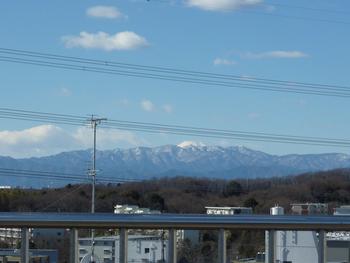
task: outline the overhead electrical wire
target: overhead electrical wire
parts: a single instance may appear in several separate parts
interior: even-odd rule
[[[333,91],[329,92],[320,90],[294,89],[283,87],[267,87],[264,85],[250,85],[238,83],[234,83],[218,81],[214,81],[205,79],[188,78],[144,73],[126,71],[114,70],[98,68],[94,67],[94,68],[85,66],[69,65],[60,63],[44,62],[40,62],[32,60],[14,59],[5,59],[0,55],[0,61],[34,65],[39,66],[50,67],[64,69],[76,70],[88,72],[101,73],[114,75],[118,75],[130,77],[135,77],[152,79],[173,81],[177,82],[181,82],[193,84],[202,84],[208,86],[218,86],[232,88],[240,88],[253,90],[285,92],[287,93],[302,94],[329,96],[346,98],[350,98],[350,93],[340,92],[335,92]]]
[[[75,182],[87,183],[91,181],[86,175],[80,174],[64,173],[48,171],[26,170],[18,169],[4,168],[0,167],[0,176],[5,177],[20,177],[29,178],[44,179],[56,181],[63,181],[67,182],[67,180]],[[145,180],[145,178],[137,178],[139,179],[131,178],[125,178],[111,177],[99,176],[96,182],[105,183],[118,183],[135,182]]]
[[[67,56],[13,49],[0,48],[0,61],[54,68],[100,73],[130,77],[144,78],[205,85],[208,86],[216,86],[254,90],[291,93],[339,97],[346,98],[350,98],[350,87],[346,86],[324,84],[268,79],[261,78],[245,77],[234,75],[220,74],[163,67],[159,67],[99,60]]]
[[[46,210],[54,205],[58,204],[60,202],[64,199],[76,192],[84,187],[83,183],[82,185],[80,185],[73,189],[65,193],[60,195],[60,198],[59,198],[51,203],[50,203],[47,205],[45,207],[36,209],[38,211],[42,211],[40,212],[46,211]]]
[[[309,16],[297,16],[285,14],[277,14],[276,12],[266,11],[259,11],[258,7],[263,8],[267,8],[277,6],[289,9],[302,9],[308,11],[327,13],[339,14],[344,16],[349,14],[349,12],[342,11],[338,10],[325,9],[302,6],[292,5],[267,1],[265,1],[259,4],[256,4],[255,8],[245,8],[237,9],[233,10],[229,8],[219,10],[228,12],[231,11],[235,13],[243,13],[259,15],[279,17],[289,19],[309,21],[320,22],[324,23],[337,24],[342,24],[346,25],[350,24],[350,21],[335,20],[331,19],[320,18]],[[147,0],[148,3],[155,2],[169,4],[173,1],[169,0]],[[141,0],[143,2],[147,2],[145,1]]]
[[[322,8],[318,8],[306,6],[294,5],[286,4],[279,2],[267,0],[265,0],[261,3],[256,5],[261,6],[279,6],[288,8],[299,9],[314,11],[318,12],[329,13],[342,14],[346,15],[350,15],[350,12],[345,12],[347,11],[328,9]],[[171,3],[175,1],[173,0],[147,0],[147,2],[152,2]],[[144,2],[146,1],[144,0],[138,0]]]
[[[309,83],[292,81],[268,79],[266,78],[248,77],[244,77],[236,75],[220,74],[216,73],[204,72],[190,70],[178,69],[167,67],[152,66],[146,65],[134,64],[100,60],[69,56],[65,56],[53,54],[23,50],[16,49],[0,48],[0,53],[33,57],[67,61],[70,62],[76,62],[113,67],[132,69],[145,70],[156,72],[181,74],[193,76],[200,76],[223,79],[257,83],[262,82],[264,83],[281,84],[289,86],[316,87],[337,88],[335,89],[349,90],[350,88],[349,86],[330,85]]]
[[[341,10],[325,9],[312,7],[306,6],[293,5],[281,3],[278,3],[274,1],[263,1],[267,4],[274,6],[279,6],[288,8],[299,9],[307,10],[312,11],[318,12],[329,13],[345,15],[350,15],[350,12],[343,11]]]
[[[229,139],[233,139],[245,141],[254,141],[271,142],[291,144],[298,144],[322,146],[350,147],[350,139],[342,139],[321,137],[301,136],[269,133],[255,132],[250,132],[234,130],[215,129],[209,128],[175,125],[161,124],[157,123],[137,122],[109,119],[101,123],[99,127],[103,128],[154,133],[158,133],[182,135],[187,135],[191,136]],[[88,118],[83,116],[71,115],[62,115],[42,112],[21,110],[6,108],[0,108],[0,118],[31,121],[35,122],[59,124],[70,125],[88,125]]]

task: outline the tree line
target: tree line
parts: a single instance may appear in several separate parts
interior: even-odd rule
[[[285,208],[287,214],[290,210],[290,204],[300,202],[313,202],[328,203],[331,214],[335,206],[350,204],[350,169],[339,169],[328,171],[302,174],[297,176],[266,178],[225,180],[197,178],[179,176],[175,177],[155,178],[145,181],[120,184],[112,184],[96,185],[96,212],[112,213],[116,204],[126,204],[158,210],[164,213],[206,213],[205,206],[243,206],[252,207],[255,214],[268,214],[271,207],[277,204]],[[89,212],[91,208],[91,185],[85,184],[69,184],[62,188],[26,189],[0,189],[0,212]],[[238,231],[229,233],[229,246],[232,256],[236,255],[249,257],[254,256],[256,252],[263,250],[264,238],[262,232],[254,233],[247,231]],[[208,231],[202,233],[202,244],[198,247],[191,247],[191,254],[185,252],[191,244],[184,244],[180,253],[184,262],[191,262],[190,257],[202,258],[201,262],[211,262],[216,256],[216,234]]]

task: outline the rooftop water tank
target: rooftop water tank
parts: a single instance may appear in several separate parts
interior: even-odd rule
[[[284,208],[280,206],[277,205],[271,208],[270,209],[270,214],[273,215],[284,215]]]

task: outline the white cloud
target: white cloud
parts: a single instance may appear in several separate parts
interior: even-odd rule
[[[216,66],[223,65],[228,66],[237,64],[236,63],[236,62],[232,60],[220,58],[216,58],[213,62],[214,65]]]
[[[0,131],[0,155],[7,155],[17,157],[40,156],[46,155],[52,152],[58,152],[64,150],[63,145],[68,145],[77,146],[76,144],[69,135],[69,134],[60,128],[52,125],[42,125],[31,128],[18,131]]]
[[[129,147],[132,146],[137,146],[141,144],[145,144],[145,141],[136,137],[134,134],[128,131],[117,130],[103,129],[99,129],[97,136],[97,144],[99,149],[112,149],[120,146],[121,145]],[[82,148],[92,148],[92,129],[84,127],[79,127],[72,135],[72,136]]]
[[[130,105],[131,103],[128,99],[124,98],[125,99],[122,99],[118,101],[117,102],[118,105],[121,106],[126,107]]]
[[[298,105],[303,107],[307,105],[308,103],[308,101],[304,99],[299,99],[298,101]]]
[[[173,108],[172,105],[168,104],[164,104],[166,105],[162,105],[164,106],[162,107],[165,112],[168,113],[172,113],[173,112]]]
[[[277,50],[275,51],[271,51],[259,53],[256,53],[248,52],[244,54],[243,55],[244,58],[255,59],[260,59],[279,58],[294,59],[299,58],[303,58],[308,57],[308,54],[305,53],[300,51],[289,51]]]
[[[240,9],[246,7],[252,7],[260,4],[264,1],[262,0],[187,0],[187,5],[191,7],[196,7],[204,10],[211,11],[230,11]]]
[[[258,119],[261,117],[261,114],[260,114],[256,112],[251,112],[249,113],[248,114],[248,118],[253,120]]]
[[[116,7],[110,6],[94,6],[87,9],[86,14],[91,17],[102,18],[112,19],[116,19],[125,17]]]
[[[155,105],[149,100],[142,100],[140,104],[142,109],[146,111],[151,112],[155,110]]]
[[[133,32],[129,31],[120,32],[113,35],[104,32],[90,33],[84,31],[80,32],[79,36],[67,36],[61,37],[66,47],[69,48],[79,47],[89,49],[100,49],[108,51],[119,50],[132,50],[148,46],[148,42],[144,37],[140,36]]]
[[[10,156],[18,158],[37,156],[44,156],[58,153],[64,151],[92,148],[92,129],[85,127],[81,127],[70,132],[66,131],[59,127],[52,125],[40,125],[27,129],[15,131],[0,131],[0,155],[5,156]],[[133,133],[127,131],[98,129],[97,137],[98,149],[111,149],[119,147],[130,147],[148,143],[142,139],[137,138]]]
[[[265,11],[269,13],[271,13],[275,11],[276,11],[277,7],[276,9],[276,6],[270,5],[266,5],[265,7]]]
[[[63,88],[65,87],[61,88],[59,94],[60,92],[60,96],[66,97],[70,97],[72,94],[71,90],[70,90],[67,88]]]

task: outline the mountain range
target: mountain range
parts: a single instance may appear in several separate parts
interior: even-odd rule
[[[250,178],[295,175],[300,173],[350,167],[350,155],[340,153],[308,154],[273,155],[240,146],[223,147],[219,146],[207,146],[199,143],[185,142],[178,145],[167,145],[153,148],[147,147],[138,147],[134,148],[97,151],[97,162],[98,176],[103,177],[129,179],[141,179],[166,176],[192,176],[227,179],[242,178]],[[61,153],[52,156],[21,159],[16,159],[9,157],[0,157],[0,169],[11,169],[11,174],[5,176],[0,172],[2,178],[0,185],[5,185],[27,187],[57,186],[72,183],[69,179],[60,181],[54,181],[41,175],[36,178],[21,177],[13,173],[13,169],[33,171],[43,171],[55,174],[61,173],[86,175],[88,169],[91,165],[91,150],[81,150]]]

